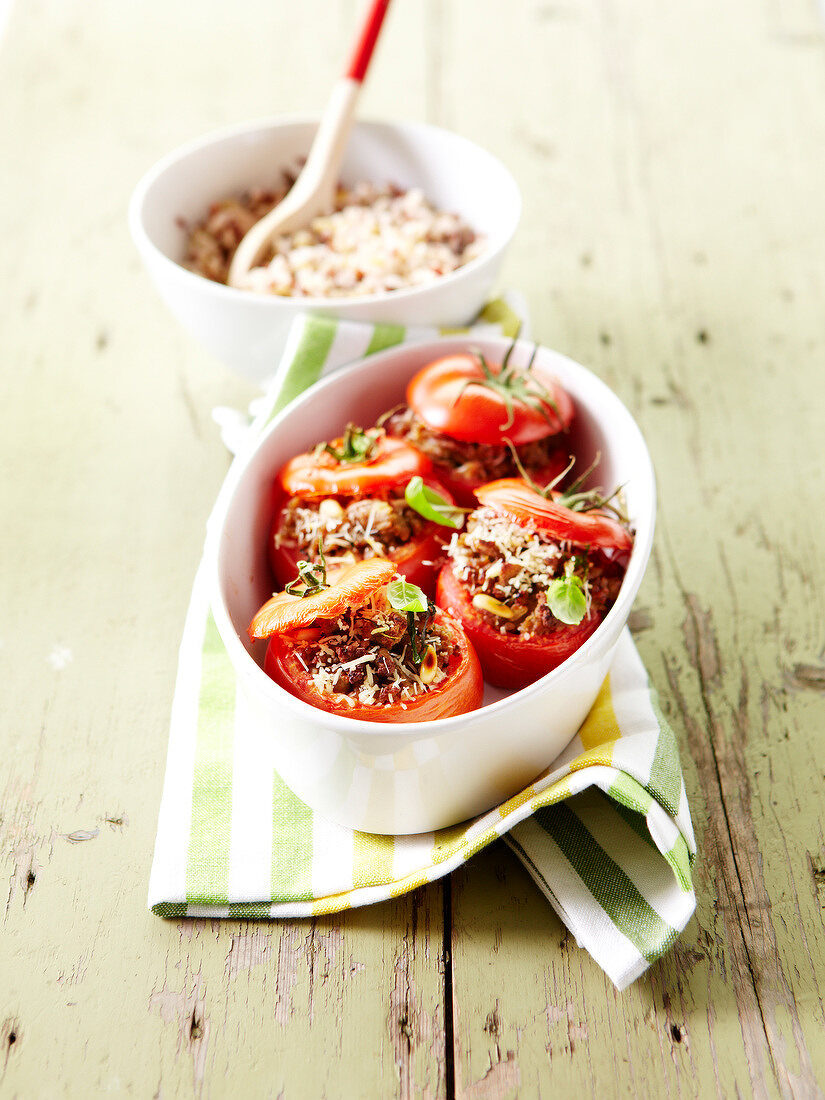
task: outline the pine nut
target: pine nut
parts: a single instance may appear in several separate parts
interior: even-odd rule
[[[421,664],[419,672],[419,677],[424,684],[428,684],[433,681],[438,670],[437,654],[433,645],[428,645]]]
[[[485,593],[478,593],[473,597],[472,604],[476,609],[487,612],[498,617],[509,620],[513,620],[519,617],[519,611],[510,608],[500,601]]]
[[[330,498],[325,498],[320,502],[318,511],[320,519],[328,526],[340,523],[344,518],[344,510],[340,503],[334,499]]]

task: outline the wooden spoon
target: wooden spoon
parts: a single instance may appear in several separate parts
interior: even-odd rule
[[[310,223],[314,217],[333,209],[340,167],[354,116],[356,103],[390,0],[372,0],[345,73],[335,84],[303,168],[287,195],[266,215],[251,227],[239,244],[231,262],[227,281],[230,286],[239,287],[250,268],[256,265],[276,236],[294,232]]]

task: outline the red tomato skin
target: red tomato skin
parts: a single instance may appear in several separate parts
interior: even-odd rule
[[[427,426],[460,441],[493,444],[509,439],[517,446],[545,438],[568,428],[574,416],[574,406],[571,398],[555,379],[536,367],[532,372],[534,378],[551,396],[551,403],[544,403],[544,412],[520,401],[513,401],[512,423],[506,425],[510,417],[504,401],[496,392],[482,385],[471,385],[462,390],[466,383],[483,379],[485,374],[477,357],[471,353],[456,353],[431,362],[415,374],[407,386],[407,402]],[[491,370],[497,374],[501,368],[499,364],[489,363]]]
[[[278,484],[289,495],[320,498],[339,495],[351,497],[365,496],[379,488],[407,483],[415,475],[426,477],[432,467],[430,459],[404,440],[384,436],[378,443],[374,457],[367,463],[340,463],[327,453],[316,455],[310,452],[295,456],[278,473]]]
[[[583,547],[588,546],[625,551],[632,550],[633,540],[627,529],[610,517],[593,512],[587,513],[575,512],[553,499],[545,499],[519,478],[505,478],[479,486],[475,494],[480,504],[510,517],[515,523],[532,524],[545,531],[553,538]]]
[[[399,703],[376,706],[361,704],[349,705],[331,700],[319,694],[295,655],[294,649],[287,638],[277,635],[271,638],[266,651],[264,671],[286,691],[317,709],[349,718],[380,723],[422,722],[462,714],[478,708],[483,698],[483,679],[479,660],[469,640],[453,617],[442,611],[437,613],[441,625],[448,625],[453,643],[447,679],[435,689],[407,702],[405,708]]]
[[[562,628],[549,637],[522,638],[517,635],[503,634],[483,620],[473,607],[468,589],[456,578],[450,566],[445,564],[439,575],[437,587],[436,602],[438,606],[453,611],[460,621],[478,656],[485,679],[493,686],[514,690],[526,687],[557,667],[577,650],[594,632],[603,620],[599,615],[590,615],[578,625]]]

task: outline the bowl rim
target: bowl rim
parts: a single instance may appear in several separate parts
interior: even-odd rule
[[[479,720],[480,714],[487,718],[505,715],[516,697],[520,700],[541,696],[572,669],[600,653],[612,623],[622,616],[625,623],[642,581],[652,549],[657,507],[655,475],[649,450],[638,424],[616,393],[591,370],[571,358],[544,345],[539,347],[583,377],[625,422],[622,428],[634,436],[642,471],[640,493],[649,510],[649,520],[640,540],[638,532],[618,597],[600,625],[578,650],[543,677],[503,698],[463,714],[423,722],[383,723],[355,719],[323,711],[295,697],[271,680],[246,649],[231,620],[220,584],[220,553],[223,530],[234,495],[252,460],[287,419],[295,415],[303,404],[310,404],[318,392],[356,372],[380,368],[384,362],[432,347],[434,356],[468,344],[467,333],[408,342],[361,358],[314,383],[282,409],[250,444],[236,456],[224,481],[208,523],[205,553],[211,610],[236,674],[253,676],[260,690],[304,719],[318,723],[320,713],[326,726],[345,736],[374,739],[435,737]],[[507,338],[477,334],[474,341],[493,354],[503,354],[513,342]],[[533,350],[533,341],[517,340],[514,347]]]
[[[142,254],[149,254],[191,287],[199,287],[205,293],[236,303],[270,303],[273,308],[282,310],[309,309],[315,311],[363,305],[368,307],[388,300],[402,302],[470,275],[500,254],[509,244],[515,234],[521,217],[523,201],[517,181],[505,163],[489,150],[461,134],[443,127],[416,121],[390,121],[359,117],[353,125],[354,130],[362,129],[424,135],[434,133],[458,144],[470,147],[495,164],[513,193],[510,216],[498,234],[499,239],[467,263],[423,285],[359,296],[296,297],[275,295],[250,289],[236,288],[207,278],[189,270],[169,256],[154,243],[143,224],[144,205],[151,189],[168,170],[208,146],[252,133],[292,126],[318,125],[320,115],[302,113],[266,117],[229,125],[192,139],[170,150],[152,165],[139,180],[130,197],[127,220],[133,241]]]

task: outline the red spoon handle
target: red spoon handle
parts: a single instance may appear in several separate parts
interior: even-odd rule
[[[372,0],[345,74],[347,78],[360,82],[364,79],[390,0]]]

